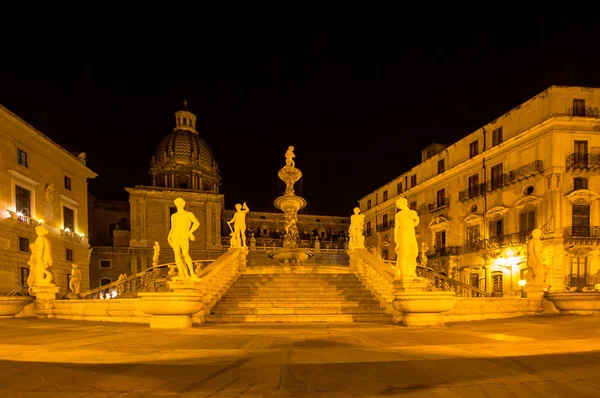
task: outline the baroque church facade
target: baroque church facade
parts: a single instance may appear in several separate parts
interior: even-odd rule
[[[166,240],[170,229],[170,217],[176,210],[173,200],[180,197],[186,201],[186,210],[193,212],[201,224],[195,235],[196,239],[190,243],[190,254],[194,260],[204,260],[215,259],[227,250],[229,243],[229,231],[226,222],[230,220],[235,210],[225,210],[224,205],[224,195],[220,193],[221,179],[217,162],[212,150],[196,129],[197,119],[184,102],[183,109],[175,113],[175,128],[160,141],[150,162],[149,171],[151,186],[125,187],[129,195],[129,202],[97,200],[91,194],[88,202],[92,251],[90,262],[90,287],[93,288],[116,281],[121,274],[131,275],[152,267],[155,241],[160,245],[159,263],[174,262],[173,252]],[[349,217],[298,215],[298,222],[303,245],[325,251],[343,251],[347,236]],[[251,252],[279,246],[283,237],[284,213],[255,212],[251,210],[246,217],[248,240]]]

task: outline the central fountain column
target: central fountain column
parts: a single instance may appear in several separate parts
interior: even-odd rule
[[[295,167],[293,148],[291,145],[286,153],[286,164],[278,173],[279,178],[286,183],[286,189],[284,195],[275,199],[274,203],[276,207],[284,212],[285,224],[284,222],[285,235],[283,243],[283,248],[275,251],[268,254],[269,257],[280,263],[301,263],[312,257],[313,253],[303,248],[298,248],[298,242],[299,236],[297,224],[297,212],[306,206],[306,199],[296,195],[293,186],[300,179],[302,175],[301,171]]]

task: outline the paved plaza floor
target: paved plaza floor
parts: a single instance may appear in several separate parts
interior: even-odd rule
[[[568,316],[538,316],[448,324],[445,328],[416,329],[390,324],[208,324],[184,330],[155,330],[145,325],[29,319],[0,319],[0,398],[61,397],[111,398],[158,397],[416,397],[600,397],[600,317]]]

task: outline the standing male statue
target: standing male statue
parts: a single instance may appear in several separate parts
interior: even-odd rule
[[[189,241],[195,241],[193,233],[201,225],[193,213],[185,210],[185,201],[181,197],[174,200],[177,210],[171,217],[171,227],[167,239],[169,244],[174,250],[175,261],[179,272],[178,276],[183,279],[198,279],[194,272],[192,260],[189,254]]]
[[[416,268],[417,264],[416,260],[419,253],[419,249],[416,237],[415,228],[420,222],[417,212],[409,208],[406,198],[401,197],[395,202],[399,210],[395,216],[394,239],[396,243],[395,249],[397,257],[396,270],[396,277],[400,279],[405,278],[416,278]]]
[[[354,213],[351,217],[351,221],[349,229],[349,240],[348,247],[349,249],[364,248],[364,238],[363,234],[364,220],[365,217],[364,214],[360,214],[360,208],[356,207],[353,209]]]
[[[231,227],[231,223],[234,223],[232,239],[236,239],[238,243],[240,239],[242,243],[242,247],[246,247],[246,236],[245,234],[246,230],[245,215],[250,211],[245,201],[242,205],[238,203],[235,205],[236,211],[233,216],[233,218],[227,222]]]

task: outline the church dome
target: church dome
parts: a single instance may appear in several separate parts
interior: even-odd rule
[[[173,131],[162,138],[151,161],[149,173],[152,177],[152,185],[156,187],[188,189],[203,191],[217,192],[220,185],[220,179],[218,167],[211,148],[196,130],[196,116],[186,108],[188,103],[184,101],[184,109],[175,113],[176,125]]]
[[[155,155],[155,159],[168,158],[172,156],[172,160],[178,164],[190,164],[193,160],[198,159],[200,163],[212,166],[215,160],[211,149],[207,143],[196,133],[189,130],[178,129],[174,131],[163,138],[158,145]]]

